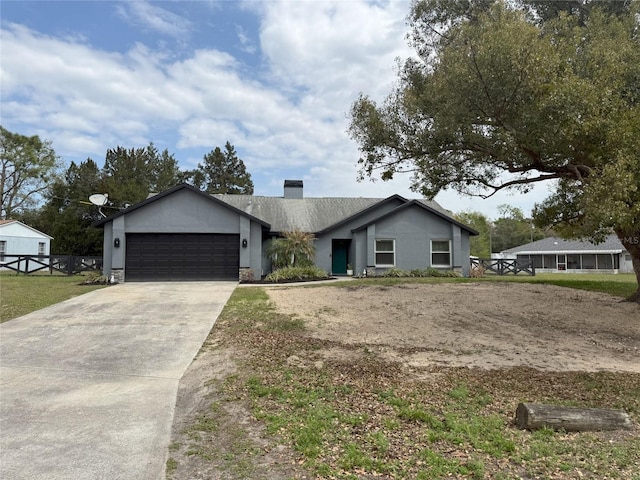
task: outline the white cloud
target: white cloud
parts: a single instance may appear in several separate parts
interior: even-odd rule
[[[405,57],[412,54],[405,40],[406,28],[405,19],[410,5],[405,1],[393,1],[382,6],[363,1],[324,1],[320,2],[268,2],[265,7],[265,18],[261,30],[262,49],[269,60],[273,73],[280,82],[310,89],[314,92],[343,100],[354,98],[360,90],[376,96],[386,92],[395,77],[394,62],[395,57]]]
[[[180,39],[187,37],[192,27],[191,23],[186,19],[167,10],[154,5],[147,1],[139,0],[123,2],[117,6],[117,11],[122,17],[133,25],[175,38]]]
[[[241,51],[246,53],[253,54],[258,50],[256,46],[247,33],[241,25],[236,25],[235,30],[236,28],[236,33],[240,46]]]
[[[381,4],[357,1],[265,2],[243,4],[261,19],[259,50],[265,63],[255,71],[215,45],[182,51],[178,61],[169,52],[138,43],[122,54],[93,48],[82,37],[57,37],[45,35],[19,25],[3,24],[0,66],[3,126],[25,134],[38,134],[52,140],[57,153],[69,160],[83,161],[88,155],[97,160],[103,158],[107,148],[144,146],[151,141],[175,154],[185,168],[193,168],[206,152],[229,141],[236,146],[254,178],[257,193],[280,195],[284,178],[304,178],[307,195],[384,197],[396,193],[413,198],[418,195],[409,191],[410,176],[402,175],[390,182],[356,182],[358,149],[346,134],[348,109],[361,91],[379,100],[385,97],[396,78],[395,57],[405,58],[412,53],[405,41],[408,1],[393,1]],[[193,25],[148,2],[130,2],[119,6],[121,14],[167,35],[179,35],[179,30]],[[443,193],[444,207],[459,211],[467,208],[455,195]],[[250,34],[238,25],[234,39],[251,50]],[[516,196],[509,203],[516,204]]]

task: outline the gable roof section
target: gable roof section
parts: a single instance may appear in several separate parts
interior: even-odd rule
[[[161,193],[151,196],[140,202],[94,223],[93,227],[100,227],[116,218],[144,207],[149,204],[171,195],[176,192],[182,190],[187,190],[204,197],[215,203],[223,206],[233,211],[258,223],[267,229],[271,229],[271,225],[263,220],[249,214],[242,210],[237,208],[232,205],[202,191],[188,184],[183,183]]]
[[[380,199],[375,203],[366,208],[359,211],[337,222],[330,225],[322,230],[316,232],[316,234],[323,234],[340,227],[383,205],[395,201],[399,201],[403,204],[409,201],[403,197],[396,194],[381,200]]]
[[[51,240],[53,237],[30,226],[25,224],[24,223],[17,220],[10,219],[6,219],[4,220],[0,220],[0,229],[4,226],[8,226],[14,224],[16,224],[25,228],[37,234],[47,238]]]
[[[556,237],[550,237],[539,240],[520,246],[505,250],[503,253],[519,254],[523,255],[540,254],[562,254],[573,253],[596,254],[614,254],[621,253],[626,250],[616,235],[611,234],[607,237],[603,243],[595,244],[588,241],[574,240],[567,240]]]
[[[409,208],[415,207],[420,208],[441,218],[469,232],[473,236],[479,235],[479,232],[464,224],[458,221],[440,209],[433,208],[423,200],[411,200],[404,204],[352,230],[354,232],[364,229],[373,224],[396,214],[400,211]]]

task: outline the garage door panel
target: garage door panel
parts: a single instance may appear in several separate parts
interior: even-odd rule
[[[125,275],[126,281],[211,280],[237,280],[239,264],[239,236],[228,234],[127,234]]]

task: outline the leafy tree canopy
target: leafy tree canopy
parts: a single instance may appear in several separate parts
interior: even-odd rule
[[[37,136],[28,137],[23,135],[11,132],[0,126],[0,169],[1,219],[11,218],[32,208],[37,204],[39,196],[47,189],[50,183],[56,179],[59,174],[60,163],[49,141],[43,141]]]
[[[190,172],[190,177],[194,186],[211,194],[241,194],[252,195],[254,190],[254,185],[243,161],[239,159],[233,145],[226,141],[224,152],[218,146],[204,156],[202,161],[194,171]]]
[[[493,221],[491,233],[491,246],[493,252],[501,252],[508,249],[545,238],[545,232],[541,229],[536,227],[532,219],[526,217],[521,209],[507,205],[500,205],[499,210],[500,216]]]
[[[157,193],[168,189],[183,181],[184,175],[180,170],[176,158],[166,150],[160,152],[151,142],[147,147],[126,149],[120,146],[107,151],[104,166],[102,170],[104,181],[103,186],[113,204],[121,207],[127,204],[133,204],[143,200],[151,193]]]
[[[504,189],[527,192],[535,182],[550,181],[554,193],[533,212],[538,225],[551,224],[561,235],[601,240],[613,229],[632,256],[636,276],[640,279],[640,85],[640,2],[566,2],[567,8],[545,6],[545,2],[522,2],[443,0],[414,1],[410,16],[410,39],[418,54],[401,65],[397,86],[381,105],[363,94],[352,106],[350,133],[361,147],[360,172],[361,178],[379,175],[386,181],[399,172],[412,172],[412,188],[430,198],[448,187],[464,194],[486,197]],[[633,298],[640,302],[640,289]]]
[[[471,211],[456,213],[455,217],[457,220],[475,229],[480,234],[477,236],[470,237],[470,255],[482,258],[490,258],[491,250],[491,222],[483,213]]]
[[[46,202],[36,217],[32,221],[33,226],[53,236],[51,251],[57,254],[90,255],[98,255],[102,253],[103,245],[103,235],[101,230],[91,227],[92,223],[100,219],[101,215],[96,207],[87,201],[90,195],[102,191],[102,179],[100,170],[95,162],[90,158],[78,165],[73,162],[66,171],[64,177],[53,183],[45,195]]]

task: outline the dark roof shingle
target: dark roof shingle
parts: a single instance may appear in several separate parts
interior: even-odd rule
[[[322,231],[352,216],[385,200],[380,198],[344,197],[329,197],[294,199],[279,197],[221,194],[213,194],[212,196],[250,215],[257,217],[270,224],[273,232],[280,232],[298,230],[315,233]],[[420,202],[452,219],[451,214],[434,201],[420,200]],[[403,201],[402,197],[397,197]]]

